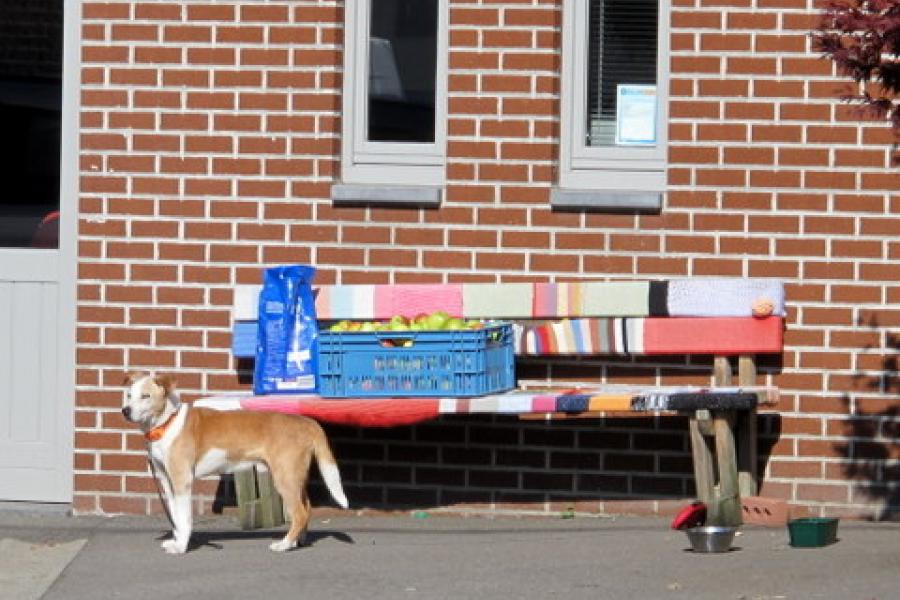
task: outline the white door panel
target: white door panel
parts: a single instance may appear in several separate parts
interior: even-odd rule
[[[0,282],[34,282],[57,283],[59,279],[59,251],[11,248],[0,248]]]
[[[71,410],[62,399],[57,389],[60,342],[58,283],[34,281],[4,281],[0,272],[0,500],[52,501],[68,501],[67,492],[71,469],[66,437],[71,435],[60,418],[60,410]],[[3,253],[3,264],[9,264],[10,253]]]

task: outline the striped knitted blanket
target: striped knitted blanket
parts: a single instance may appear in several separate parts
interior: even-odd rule
[[[445,415],[460,414],[492,414],[515,415],[563,413],[569,414],[629,411],[633,412],[692,411],[700,409],[747,410],[762,404],[777,403],[777,390],[770,388],[747,388],[735,387],[707,388],[688,386],[683,387],[643,388],[639,386],[599,386],[566,390],[521,390],[474,398],[325,399],[312,395],[255,396],[247,394],[236,394],[199,399],[192,405],[223,410],[254,410],[304,415],[324,422],[371,427],[387,427],[412,424]]]

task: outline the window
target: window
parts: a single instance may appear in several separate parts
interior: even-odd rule
[[[563,5],[563,79],[562,90],[560,190],[556,191],[554,200],[557,205],[574,204],[630,208],[658,208],[665,185],[666,119],[668,40],[668,0],[574,0]]]
[[[4,184],[0,196],[0,248],[19,247],[54,249],[58,247],[61,152],[63,33],[63,0],[41,2],[13,2],[0,4],[0,20],[3,30],[0,40],[0,129],[4,138],[0,153],[0,180]]]
[[[363,199],[373,199],[371,187],[376,186],[440,186],[443,182],[445,169],[447,18],[447,0],[360,0],[346,5],[345,50],[342,151],[342,178],[344,184],[358,184],[369,188]],[[335,198],[346,192],[348,186],[344,185]]]

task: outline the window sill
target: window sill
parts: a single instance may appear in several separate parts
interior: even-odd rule
[[[440,206],[442,196],[442,188],[434,186],[396,186],[349,184],[333,184],[331,192],[331,199],[335,205],[383,205],[395,207],[403,206],[432,208]]]
[[[659,213],[662,207],[663,192],[655,192],[623,191],[605,190],[588,190],[553,188],[551,192],[550,203],[552,209],[563,211],[622,212]]]

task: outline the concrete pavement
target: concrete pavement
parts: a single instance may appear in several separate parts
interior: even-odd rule
[[[745,526],[730,553],[698,554],[691,552],[685,535],[668,529],[668,519],[627,517],[525,518],[456,517],[435,515],[313,517],[308,546],[283,555],[268,551],[268,543],[284,534],[279,530],[241,532],[232,516],[203,516],[197,520],[191,552],[182,556],[167,556],[158,546],[168,530],[164,517],[74,517],[44,512],[0,510],[0,572],[0,598],[62,600],[208,598],[400,599],[404,600],[496,598],[539,599],[704,599],[763,600],[785,599],[884,600],[900,598],[900,524],[840,521],[838,544],[818,549],[791,549],[786,530]]]

